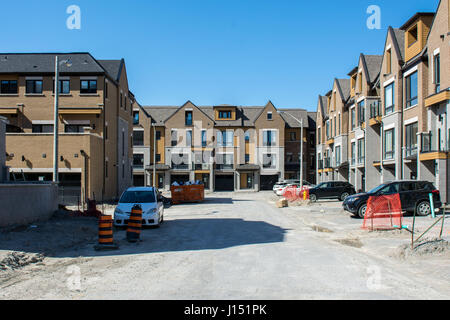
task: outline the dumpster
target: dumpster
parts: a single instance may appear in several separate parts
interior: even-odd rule
[[[173,204],[188,203],[199,202],[203,202],[204,198],[205,188],[203,184],[197,185],[187,185],[175,186],[171,186],[171,190],[172,202]]]

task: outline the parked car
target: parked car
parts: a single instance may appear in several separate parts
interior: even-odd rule
[[[277,189],[276,194],[279,196],[283,196],[285,191],[288,187],[289,188],[295,187],[293,188],[298,188],[298,185],[294,184],[287,184],[287,185],[281,188]]]
[[[335,181],[329,182],[324,182],[310,189],[309,188],[310,200],[312,201],[316,201],[320,199],[331,199],[335,198],[339,200],[344,201],[347,197],[356,193],[354,186],[347,182]]]
[[[285,181],[278,182],[274,185],[273,190],[277,195],[281,195],[279,193],[285,188],[289,185],[300,185],[300,180],[283,180]],[[307,181],[305,181],[304,180],[303,185],[306,188],[310,188],[315,186]]]
[[[131,211],[134,205],[137,204],[141,205],[143,211],[142,220],[142,226],[158,226],[164,221],[164,208],[163,199],[158,190],[152,187],[134,187],[128,189],[123,193],[115,210],[114,215],[114,225],[118,227],[127,226]]]
[[[434,186],[431,182],[423,181],[398,181],[394,182],[390,182],[380,185],[366,193],[363,193],[350,196],[344,201],[343,206],[345,210],[359,217],[364,218],[367,208],[367,202],[370,196],[375,196],[399,194],[401,203],[402,210],[410,213],[415,211],[419,216],[428,216],[431,212],[431,208],[429,194],[433,193],[433,200],[435,209],[442,207],[442,204],[439,191]]]

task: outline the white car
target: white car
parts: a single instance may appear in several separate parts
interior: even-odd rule
[[[283,196],[286,189],[290,187],[294,187],[297,188],[298,186],[293,184],[289,184],[279,189],[277,189],[276,194],[279,196]]]
[[[142,218],[142,226],[158,226],[164,221],[164,206],[158,190],[152,187],[134,187],[126,190],[122,195],[114,212],[114,226],[121,227],[127,226],[133,206],[139,204],[142,208],[143,213]]]

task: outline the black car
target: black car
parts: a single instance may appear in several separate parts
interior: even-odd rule
[[[431,210],[429,194],[433,194],[434,209],[441,208],[442,204],[439,191],[434,186],[431,182],[423,181],[397,181],[383,184],[366,193],[363,193],[350,196],[344,201],[343,206],[345,210],[359,217],[364,218],[367,207],[367,202],[370,196],[375,196],[399,194],[402,208],[402,211],[412,213],[415,211],[418,216],[426,216],[431,214]]]
[[[313,188],[309,189],[310,199],[312,201],[316,201],[320,199],[332,199],[334,198],[343,201],[349,196],[355,194],[355,188],[351,184],[347,182],[335,181],[325,182],[319,184]]]

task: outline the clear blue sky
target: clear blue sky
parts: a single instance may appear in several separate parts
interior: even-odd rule
[[[260,105],[270,100],[278,107],[302,107],[315,112],[318,94],[323,94],[331,88],[333,77],[343,78],[356,64],[360,53],[381,55],[388,26],[399,27],[417,11],[436,11],[439,0],[348,0],[344,1],[326,0],[301,1],[272,0],[151,0],[108,1],[102,0],[40,0],[17,1],[2,1],[0,20],[3,27],[0,45],[0,52],[90,52],[98,59],[125,59],[131,88],[142,105],[180,105],[189,100],[199,105],[223,104]],[[382,30],[369,30],[366,25],[367,9],[371,5],[378,5],[381,9]],[[70,30],[66,27],[67,7],[74,4],[81,8],[81,30]]]

